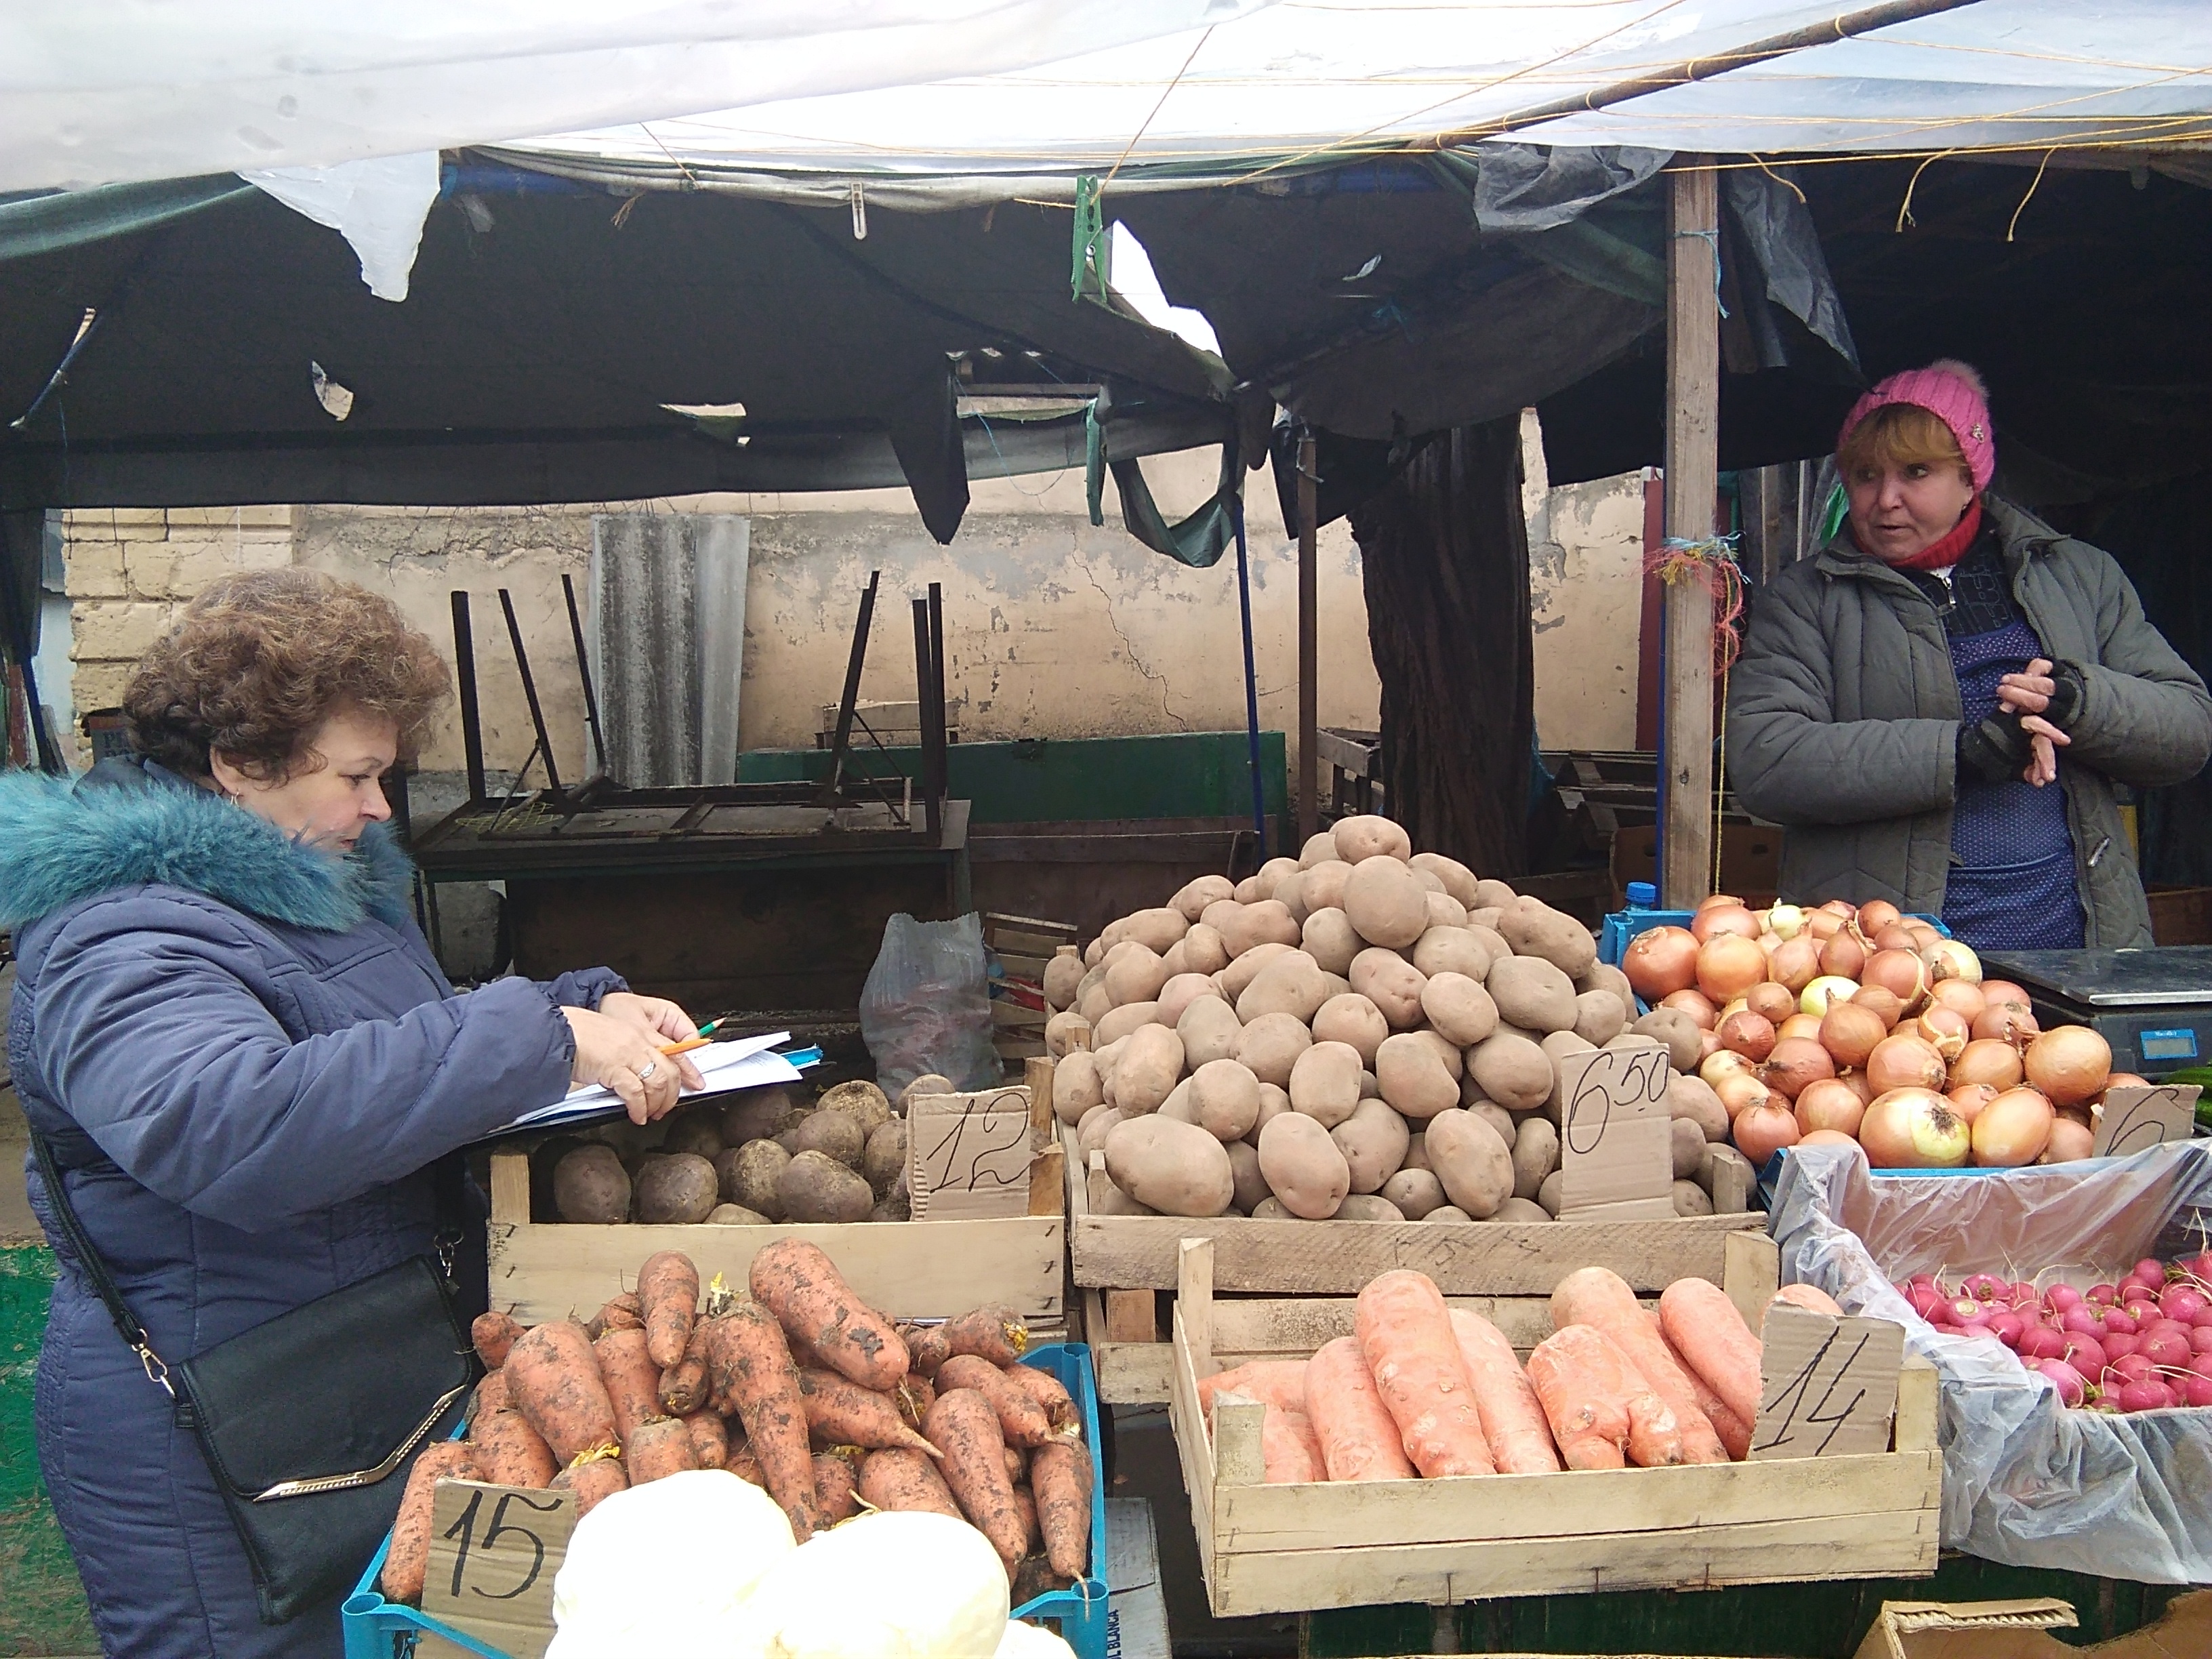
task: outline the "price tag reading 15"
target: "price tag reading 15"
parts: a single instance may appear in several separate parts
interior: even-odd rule
[[[565,1491],[526,1489],[463,1480],[440,1480],[434,1500],[432,1540],[422,1601],[423,1613],[517,1659],[540,1659],[552,1635],[552,1590],[575,1521],[572,1494]]]
[[[1667,1048],[1656,1043],[1638,1043],[1571,1054],[1560,1062],[1561,1220],[1673,1218],[1671,1128],[1666,1098],[1672,1073]]]

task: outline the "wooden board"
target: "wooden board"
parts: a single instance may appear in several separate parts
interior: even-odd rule
[[[1352,1484],[1261,1485],[1259,1406],[1218,1401],[1212,1435],[1198,1407],[1198,1379],[1218,1370],[1232,1342],[1332,1329],[1341,1316],[1304,1312],[1313,1304],[1214,1300],[1208,1281],[1215,1243],[1194,1238],[1187,1252],[1171,1334],[1170,1416],[1184,1469],[1211,1608],[1220,1618],[1407,1601],[1441,1604],[1490,1597],[1846,1577],[1926,1576],[1934,1571],[1940,1539],[1942,1455],[1935,1437],[1936,1373],[1913,1362],[1901,1371],[1893,1449],[1876,1454],[1799,1461]]]
[[[1039,1153],[1032,1175],[1030,1215],[990,1219],[745,1226],[582,1225],[529,1223],[527,1159],[516,1153],[496,1153],[492,1161],[494,1212],[488,1238],[490,1300],[527,1324],[570,1316],[586,1316],[612,1296],[634,1288],[638,1267],[655,1250],[678,1249],[692,1256],[704,1280],[720,1272],[732,1285],[744,1285],[753,1256],[778,1237],[796,1237],[813,1242],[829,1254],[856,1292],[872,1306],[899,1317],[948,1317],[988,1302],[1003,1302],[1036,1325],[1057,1325],[1064,1319],[1065,1222],[1058,1147]]]

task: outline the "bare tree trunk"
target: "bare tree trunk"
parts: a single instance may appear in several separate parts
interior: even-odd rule
[[[1381,684],[1382,761],[1388,813],[1406,828],[1416,848],[1446,853],[1486,876],[1510,877],[1526,872],[1534,718],[1530,595],[1518,416],[1454,429],[1431,441],[1386,489],[1350,514],[1361,554],[1371,647]]]

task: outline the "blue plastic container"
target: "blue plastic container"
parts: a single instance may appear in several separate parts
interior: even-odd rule
[[[1109,1619],[1109,1589],[1104,1578],[1107,1543],[1104,1474],[1100,1462],[1099,1408],[1092,1358],[1085,1344],[1055,1344],[1036,1348],[1022,1357],[1022,1363],[1049,1372],[1066,1387],[1079,1407],[1094,1473],[1091,1534],[1091,1573],[1069,1589],[1037,1597],[1012,1610],[1015,1618],[1053,1625],[1080,1659],[1106,1659]],[[428,1632],[482,1659],[511,1659],[511,1656],[486,1645],[406,1605],[386,1601],[376,1585],[390,1543],[388,1534],[341,1610],[344,1659],[410,1659],[418,1634]]]

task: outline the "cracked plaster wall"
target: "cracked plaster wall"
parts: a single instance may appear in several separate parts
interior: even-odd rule
[[[1644,484],[1641,472],[1553,489],[1548,487],[1535,412],[1523,412],[1524,508],[1528,525],[1536,720],[1540,742],[1547,749],[1627,750],[1634,748],[1643,586]]]

